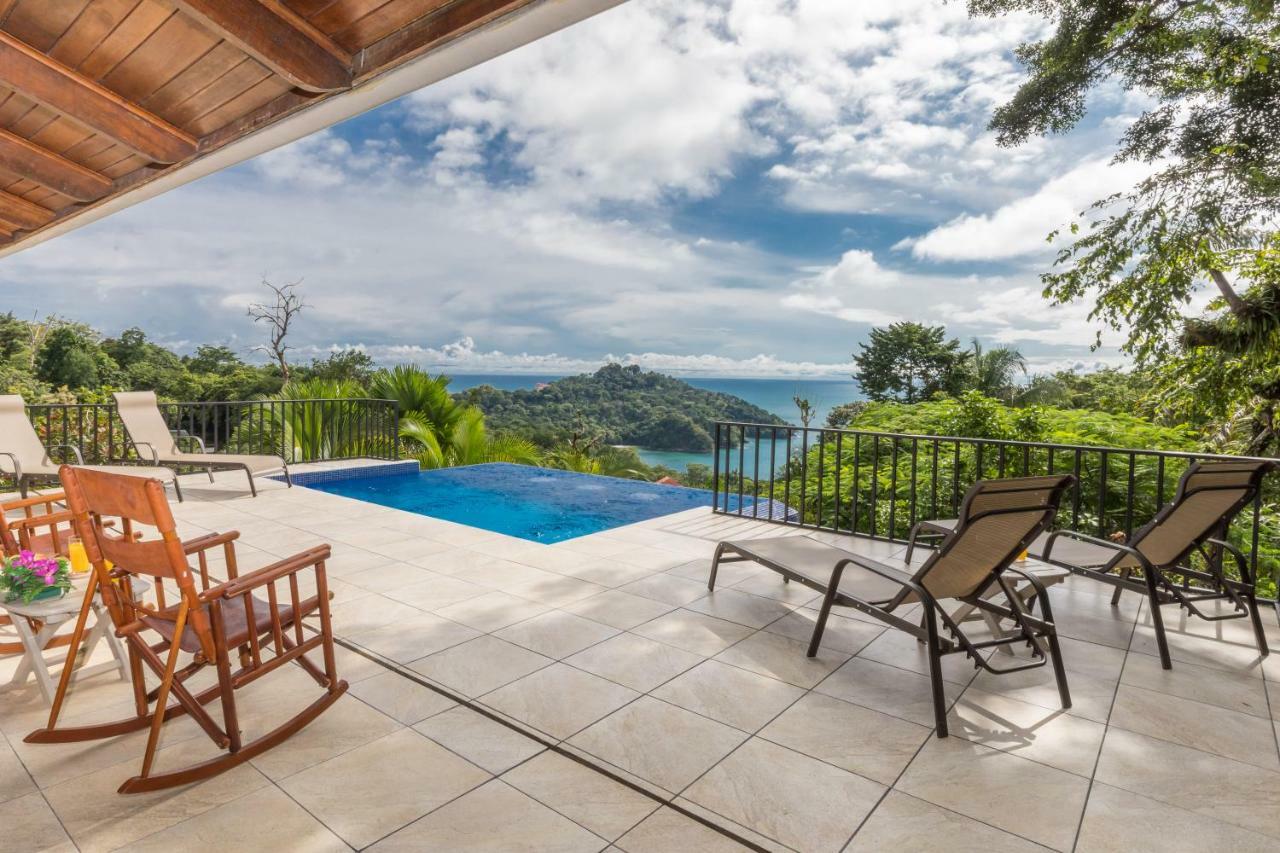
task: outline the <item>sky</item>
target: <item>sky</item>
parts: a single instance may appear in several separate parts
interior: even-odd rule
[[[1040,277],[1058,250],[1045,236],[1077,218],[1090,203],[1141,178],[1144,167],[1109,163],[1117,138],[1144,107],[1136,95],[1104,88],[1092,99],[1086,121],[1069,133],[1002,150],[986,127],[992,110],[1011,96],[1023,76],[1012,49],[1047,32],[1038,17],[971,20],[958,0],[635,0],[340,125],[0,261],[7,311],[81,319],[112,335],[134,324],[179,353],[219,342],[247,352],[265,336],[246,316],[247,305],[264,297],[261,281],[297,282],[308,304],[291,339],[302,359],[347,346],[362,347],[381,363],[412,362],[457,373],[575,373],[612,360],[690,376],[848,377],[852,353],[873,326],[903,320],[945,324],[954,337],[1019,348],[1036,372],[1120,363],[1118,334],[1107,332],[1097,350],[1088,302],[1053,308],[1041,295]]]

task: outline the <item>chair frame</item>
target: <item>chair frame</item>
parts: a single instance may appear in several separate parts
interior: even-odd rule
[[[755,561],[824,595],[806,656],[816,657],[831,609],[837,605],[851,608],[915,637],[927,649],[937,737],[948,737],[946,700],[941,670],[942,657],[963,652],[977,667],[996,674],[1007,674],[1041,667],[1051,661],[1063,709],[1070,709],[1072,704],[1048,593],[1040,579],[1009,564],[1052,523],[1062,495],[1076,479],[1066,474],[1052,490],[1052,500],[1042,508],[1043,518],[988,573],[969,594],[955,599],[974,609],[1011,621],[1016,630],[999,639],[972,641],[925,586],[926,577],[960,540],[964,530],[982,518],[1030,511],[1027,506],[990,509],[965,518],[951,537],[907,580],[895,574],[873,559],[852,553],[835,564],[826,585],[807,577],[778,562],[751,554],[748,543],[720,542],[715,551],[708,586],[713,589],[720,562]],[[901,591],[888,600],[869,601],[839,589],[845,570],[852,565],[901,586]],[[1031,648],[1032,662],[998,668],[981,651],[1025,642]],[[918,624],[892,612],[914,596],[924,610]],[[1030,584],[1035,593],[1025,602],[1005,575],[1013,575]],[[1015,480],[982,481],[970,489],[965,506],[980,488],[1019,482]],[[1007,606],[996,603],[989,596],[994,587],[1004,594]],[[1032,615],[1038,604],[1041,616]],[[943,637],[940,628],[952,635]]]
[[[61,473],[73,519],[95,569],[72,638],[77,648],[95,591],[103,597],[118,636],[126,641],[135,702],[134,717],[79,727],[57,728],[72,666],[64,667],[46,727],[28,734],[29,743],[64,743],[112,737],[148,728],[149,732],[140,773],[121,784],[119,793],[154,791],[206,779],[230,769],[274,747],[306,726],[343,694],[348,684],[337,676],[325,565],[331,551],[328,545],[317,546],[240,577],[233,548],[239,532],[211,533],[183,543],[179,538],[160,481],[63,467]],[[324,691],[318,699],[277,727],[248,743],[241,741],[235,691],[290,662],[298,664]],[[152,769],[164,721],[188,713],[226,754],[182,769],[157,773]],[[243,607],[246,629],[232,648],[223,615],[225,607]],[[134,600],[132,576],[145,576],[155,584],[156,606]],[[210,577],[206,552],[222,547],[229,577],[221,583]],[[184,682],[210,665],[216,669],[217,683],[194,694]],[[305,600],[300,599],[297,574],[306,569],[314,569],[317,594]],[[182,640],[194,638],[199,644],[189,663],[179,667]],[[144,541],[134,532],[135,523],[156,528],[160,538]],[[318,612],[319,631],[304,637],[302,619]],[[164,580],[172,580],[177,588],[177,604],[166,606]],[[108,533],[103,515],[121,519],[121,535]],[[217,698],[221,703],[222,725],[203,707]],[[144,680],[144,666],[160,679],[158,687],[148,692]],[[198,557],[199,590],[187,560],[192,554]],[[254,609],[265,604],[271,617],[264,628]],[[322,651],[323,669],[312,662],[306,654],[317,647]],[[275,584],[287,582],[287,605],[282,605]],[[252,594],[265,588],[269,601],[263,602]],[[232,670],[231,654],[238,654],[239,668]],[[156,625],[169,623],[169,639]],[[158,642],[143,635],[151,630]],[[108,570],[106,559],[118,564]]]
[[[143,447],[147,450],[151,465],[169,465],[200,469],[205,471],[211,483],[215,482],[214,470],[243,471],[247,477],[251,496],[256,497],[257,493],[254,468],[244,462],[222,462],[209,458],[218,455],[209,453],[203,439],[199,436],[167,429],[173,442],[173,453],[165,454],[151,442],[136,439],[123,413],[124,408],[119,401],[119,392],[115,395],[117,411],[129,440],[140,458],[144,458]],[[282,460],[279,468],[260,469],[257,473],[266,476],[278,471],[282,473],[287,487],[292,487],[292,480],[287,461],[278,456]],[[199,459],[193,459],[182,450],[179,442],[185,439],[193,440],[199,448]],[[157,414],[163,423],[164,415],[156,402],[155,406]]]
[[[1280,467],[1277,463],[1259,462],[1246,487],[1230,484],[1189,486],[1195,474],[1203,472],[1203,463],[1197,462],[1188,468],[1180,479],[1173,499],[1162,508],[1151,521],[1120,542],[1092,536],[1070,530],[1054,530],[1045,541],[1042,559],[1079,575],[1113,586],[1112,606],[1118,604],[1121,594],[1128,590],[1144,595],[1148,600],[1162,668],[1173,669],[1161,606],[1173,602],[1192,615],[1211,622],[1249,617],[1260,654],[1265,658],[1270,653],[1256,599],[1256,582],[1247,557],[1226,539],[1230,525],[1243,508],[1255,498],[1266,475]],[[1181,503],[1198,492],[1241,489],[1241,496],[1206,531],[1188,540],[1187,546],[1174,558],[1157,566],[1139,549],[1143,539],[1176,512]],[[1079,566],[1052,557],[1053,545],[1063,537],[1114,551],[1116,555],[1100,567]],[[1226,599],[1234,605],[1234,612],[1214,616],[1204,613],[1196,603]],[[1224,555],[1231,555],[1241,579],[1236,581],[1223,573]],[[1203,558],[1208,571],[1201,571],[1181,564],[1195,552]],[[1132,566],[1119,567],[1119,575],[1111,573],[1126,558],[1135,562],[1143,577],[1135,580]],[[1168,575],[1178,575],[1183,583],[1174,582]]]
[[[56,554],[61,554],[61,538],[57,526],[64,522],[71,524],[71,513],[64,509],[55,512],[54,506],[65,500],[65,495],[59,492],[0,503],[0,548],[6,557],[16,556],[22,549],[37,551],[40,538],[47,537],[52,551]],[[21,642],[0,642],[0,655],[22,654],[25,650]],[[55,648],[71,643],[71,635],[62,635],[54,638],[46,648]],[[23,510],[23,517],[10,520],[6,514],[19,509]],[[0,626],[12,624],[12,618],[6,614],[0,614]],[[38,620],[27,620],[37,633],[44,624]],[[38,537],[32,533],[42,527],[50,527],[49,532]],[[33,508],[44,506],[44,514],[33,514]]]

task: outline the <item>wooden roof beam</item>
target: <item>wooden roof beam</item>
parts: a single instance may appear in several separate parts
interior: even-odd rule
[[[324,33],[288,8],[275,0],[174,0],[175,4],[209,30],[235,45],[298,88],[319,93],[348,89],[352,83],[352,56]]]
[[[0,31],[0,79],[10,88],[41,104],[115,140],[155,162],[174,163],[193,155],[198,147],[195,138],[104,87],[32,48],[4,31]]]
[[[79,201],[93,201],[107,194],[113,186],[112,181],[107,177],[35,144],[6,130],[0,129],[0,167]]]
[[[48,209],[35,204],[19,196],[0,190],[0,221],[12,224],[16,229],[31,230],[44,226],[54,218],[54,212]]]

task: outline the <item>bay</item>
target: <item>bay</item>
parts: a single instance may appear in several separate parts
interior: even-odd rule
[[[808,399],[815,411],[811,426],[822,426],[831,408],[864,398],[854,380],[817,379],[697,377],[677,376],[694,387],[735,395],[795,425],[800,425],[799,414],[793,398],[797,396]],[[540,384],[549,383],[565,377],[556,375],[504,374],[451,374],[450,390],[456,392],[483,385],[490,385],[501,390],[531,389]],[[648,465],[661,465],[681,472],[690,464],[712,465],[712,453],[685,453],[637,448],[641,459]],[[754,448],[749,441],[744,449],[748,470],[752,467]],[[762,468],[767,466],[767,449],[761,448]],[[730,467],[737,469],[737,459],[732,458]]]

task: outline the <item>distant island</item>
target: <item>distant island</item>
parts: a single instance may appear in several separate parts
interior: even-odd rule
[[[679,379],[659,373],[642,371],[640,367],[609,364],[592,373],[568,377],[531,389],[504,391],[485,384],[457,394],[458,400],[482,409],[490,429],[526,436],[541,444],[553,444],[572,425],[598,432],[608,444],[632,445],[655,450],[706,453],[713,449],[712,423],[721,419],[768,424],[786,424],[781,418],[734,395],[696,388]]]

